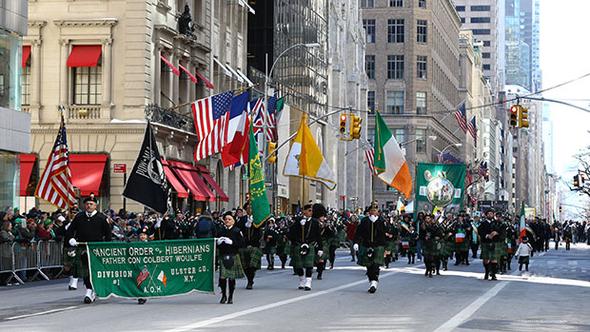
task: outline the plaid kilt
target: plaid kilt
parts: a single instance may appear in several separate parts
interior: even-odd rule
[[[395,254],[397,251],[397,241],[386,241],[385,244],[386,242],[384,249],[385,251],[389,251],[391,254]]]
[[[86,251],[86,246],[75,247],[75,256],[71,257],[67,254],[69,250],[66,248],[63,253],[64,257],[64,271],[72,273],[70,274],[77,278],[82,278],[89,277],[89,272],[88,259]]]
[[[301,256],[300,251],[300,245],[291,245],[291,265],[295,268],[313,268],[314,264],[315,256],[315,249],[314,245],[310,246],[308,254],[305,256]]]
[[[322,256],[319,256],[317,251],[316,251],[315,255],[314,264],[316,264],[320,263],[321,260],[325,262],[329,257],[329,250],[331,243],[332,242],[330,240],[322,241],[321,247],[317,249],[320,250],[324,251],[323,252]]]
[[[441,241],[442,246],[441,255],[445,257],[449,257],[453,252],[455,249],[455,245],[454,241],[442,240],[444,241]]]
[[[505,245],[501,243],[497,243],[493,242],[494,243],[482,243],[481,250],[481,258],[484,260],[498,260],[504,255],[506,255],[506,250]]]
[[[218,257],[218,263],[220,274],[220,278],[231,279],[239,279],[244,277],[243,269],[241,264],[240,255],[234,255],[234,263],[232,267],[228,269],[224,266],[222,257],[220,254]]]
[[[358,255],[358,265],[368,267],[374,264],[380,266],[384,265],[384,260],[385,246],[379,246],[374,248],[374,252],[371,258],[367,257],[367,247],[361,246],[360,245]]]
[[[277,246],[268,246],[268,245],[263,249],[263,253],[265,254],[269,254],[273,255],[277,253]]]
[[[257,270],[261,268],[261,258],[263,254],[262,249],[255,247],[248,247],[239,249],[241,261],[243,261],[243,268],[253,268],[257,269]]]
[[[425,244],[423,248],[423,254],[426,256],[430,256],[434,257],[435,256],[440,256],[442,251],[442,243],[443,241],[431,239],[432,240],[426,241],[425,240]]]
[[[518,261],[519,264],[529,264],[529,256],[519,256]]]

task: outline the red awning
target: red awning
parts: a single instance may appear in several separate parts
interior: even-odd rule
[[[35,154],[19,154],[20,168],[20,196],[28,196],[27,191],[34,165],[37,158]]]
[[[173,169],[175,173],[181,180],[190,191],[194,199],[198,201],[215,201],[215,196],[210,190],[203,180],[199,175],[196,168],[192,165],[184,162],[177,161],[173,161],[169,160],[168,162],[169,166]]]
[[[174,174],[172,170],[170,168],[167,161],[166,160],[162,160],[162,162],[165,174],[168,181],[172,186],[177,193],[178,198],[185,198],[189,197],[189,194],[180,181]]]
[[[214,89],[214,87],[213,83],[202,74],[198,71],[195,72],[195,73],[201,81],[203,81],[206,87],[210,89]]]
[[[69,157],[70,163],[69,163],[73,185],[78,188],[79,188],[81,196],[90,196],[92,192],[96,196],[100,196],[100,189],[106,162],[109,156],[105,154],[70,154]]]
[[[102,50],[102,45],[74,45],[70,54],[67,60],[67,67],[96,67],[100,59]]]
[[[211,187],[217,194],[217,198],[221,201],[227,202],[229,201],[229,197],[227,196],[223,190],[219,185],[213,178],[208,170],[203,166],[197,166],[201,176],[202,176],[206,183],[208,183]]]
[[[25,68],[27,63],[30,56],[31,50],[31,46],[28,45],[24,45],[22,48],[22,68]]]

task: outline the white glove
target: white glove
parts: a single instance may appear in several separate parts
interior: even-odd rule
[[[78,243],[75,238],[71,238],[69,241],[69,245],[74,247],[78,245]]]
[[[221,237],[217,239],[217,244],[219,245],[224,242],[225,237]]]
[[[233,240],[232,240],[228,238],[224,238],[224,242],[229,245],[232,245],[233,244]]]
[[[318,256],[321,256],[319,257],[323,256],[323,250],[319,250],[318,252]]]
[[[358,251],[359,249],[359,245],[355,243],[353,246],[354,251]]]

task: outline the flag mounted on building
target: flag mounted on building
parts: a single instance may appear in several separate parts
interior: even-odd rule
[[[231,104],[229,116],[229,120],[227,132],[228,132],[226,145],[222,148],[222,156],[223,166],[226,167],[240,162],[243,146],[248,137],[243,135],[246,133],[247,125],[248,112],[247,108],[249,99],[249,92],[243,92],[243,93],[233,98]]]
[[[521,243],[523,239],[525,237],[527,232],[526,225],[526,218],[524,202],[521,206],[520,216],[519,225],[519,239]]]
[[[392,187],[403,193],[407,200],[410,198],[412,190],[412,180],[410,172],[403,153],[397,141],[389,129],[386,125],[379,112],[376,112],[376,126],[374,144],[374,165],[375,171],[378,177],[387,184]]]
[[[267,220],[270,215],[270,206],[266,191],[265,179],[261,159],[256,144],[250,143],[249,146],[249,186],[251,205],[253,213],[253,225],[258,228]],[[254,129],[250,128],[249,141],[254,142],[255,140],[253,130]]]
[[[334,190],[336,186],[336,178],[334,173],[330,168],[320,149],[317,145],[314,139],[310,129],[307,124],[307,114],[303,113],[299,129],[290,149],[284,168],[283,174],[287,176],[300,176],[321,182],[331,190]]]
[[[376,172],[374,166],[374,150],[372,147],[368,149],[365,149],[365,155],[368,167],[369,167],[371,174],[372,175],[376,175]]]
[[[233,91],[228,91],[222,93],[195,101],[192,105],[193,118],[197,135],[199,141],[194,152],[194,159],[198,161],[217,153],[220,153],[227,142],[228,127],[229,121],[230,108],[233,96]]]
[[[168,194],[169,192],[166,178],[162,164],[156,141],[151,128],[151,124],[148,122],[145,133],[144,139],[138,156],[123,192],[123,196],[142,204],[160,213],[165,213],[168,208]]]
[[[35,196],[46,200],[56,207],[65,209],[76,203],[74,188],[71,179],[71,172],[69,166],[69,151],[67,141],[67,135],[63,115],[62,113],[60,126],[56,139],[49,157],[44,171],[41,176],[35,191]]]
[[[466,110],[466,106],[465,102],[462,102],[454,113],[454,115],[457,121],[460,128],[466,133],[468,129],[467,130]]]
[[[477,133],[476,118],[474,115],[467,125],[467,128],[474,140],[474,145],[477,145]]]

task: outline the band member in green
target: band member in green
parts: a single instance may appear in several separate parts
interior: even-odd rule
[[[304,206],[304,215],[294,222],[291,226],[288,235],[291,245],[291,260],[295,273],[299,278],[299,284],[298,288],[310,291],[312,282],[312,275],[314,263],[316,248],[320,240],[320,232],[318,219],[311,217],[312,205],[308,204]]]
[[[368,215],[362,219],[356,231],[353,248],[358,252],[358,264],[367,268],[366,274],[369,281],[368,293],[374,293],[377,291],[380,266],[384,265],[385,239],[385,221],[380,215],[378,207],[375,203],[370,206],[368,211]]]
[[[244,241],[242,234],[239,228],[234,226],[236,221],[231,213],[226,212],[223,218],[223,226],[219,228],[217,242],[219,271],[220,269],[219,280],[219,286],[222,292],[222,297],[219,303],[223,303],[233,304],[233,296],[237,279],[244,277],[241,261],[240,260],[239,249],[243,247]],[[227,297],[226,292],[229,283],[229,297]]]

